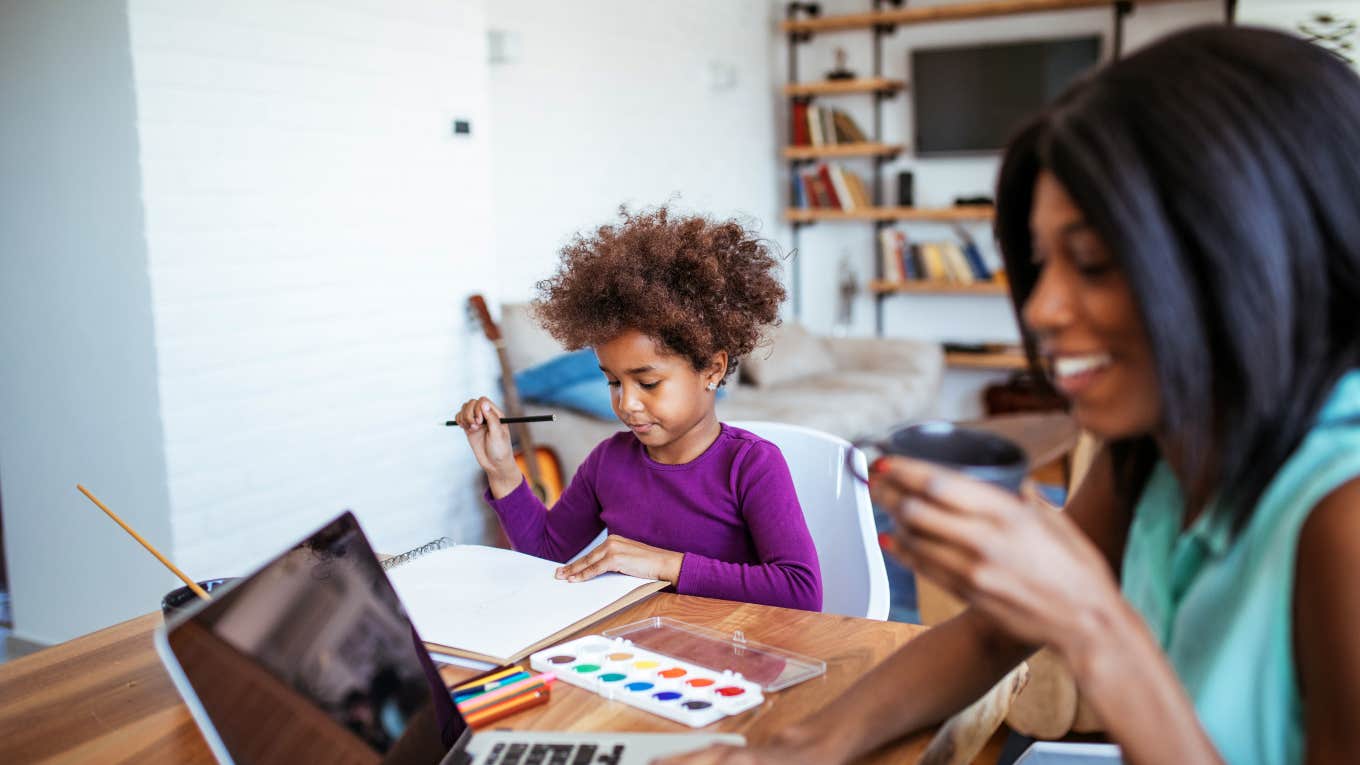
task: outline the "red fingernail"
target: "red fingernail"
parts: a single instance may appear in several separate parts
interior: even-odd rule
[[[891,535],[887,532],[882,532],[878,534],[878,544],[881,550],[891,550],[893,546],[893,541]]]
[[[887,467],[887,457],[879,457],[871,464],[870,469],[872,473],[880,473],[886,471]]]

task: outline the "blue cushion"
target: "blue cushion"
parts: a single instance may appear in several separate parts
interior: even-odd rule
[[[611,406],[610,391],[593,350],[582,349],[557,356],[545,362],[514,374],[516,386],[522,398],[576,410],[604,420],[616,419]]]
[[[575,410],[603,420],[613,420],[617,418],[612,409],[610,391],[606,378],[599,368],[597,357],[592,349],[587,348],[560,355],[540,364],[516,373],[515,383],[521,398]],[[725,396],[725,388],[718,388],[718,398]]]

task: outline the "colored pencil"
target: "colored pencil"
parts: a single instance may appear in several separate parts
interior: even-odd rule
[[[211,596],[198,584],[174,565],[150,543],[98,499],[82,485],[77,484],[77,489],[87,497],[181,580],[192,591],[200,598],[204,600],[211,600]]]
[[[551,673],[544,673],[474,697],[457,705],[464,714],[472,713],[496,704],[521,693],[550,685],[557,677]]]
[[[478,688],[485,684],[507,676],[524,672],[523,668],[516,666],[508,666],[479,675],[451,688],[450,693],[457,695]]]
[[[524,710],[546,703],[550,700],[550,689],[546,687],[530,693],[526,693],[504,702],[471,714],[463,716],[465,720],[472,728],[478,728]]]
[[[551,422],[555,421],[555,414],[543,414],[541,415],[517,416],[509,416],[500,418],[500,423],[505,424]],[[445,422],[445,426],[458,426],[457,420],[450,420]]]
[[[455,703],[462,703],[467,700],[508,685],[531,677],[530,672],[519,672],[469,688],[455,691],[453,695]]]

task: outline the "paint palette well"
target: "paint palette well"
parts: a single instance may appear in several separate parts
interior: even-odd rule
[[[765,700],[760,686],[731,671],[717,671],[635,646],[629,640],[592,635],[577,639],[533,654],[530,658],[530,666],[537,671],[552,671],[563,681],[695,728],[701,727],[759,706]]]

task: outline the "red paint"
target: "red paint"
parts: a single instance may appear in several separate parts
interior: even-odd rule
[[[732,697],[744,694],[745,690],[741,688],[733,686],[726,686],[728,687],[718,688],[716,691],[719,695],[727,697]]]

